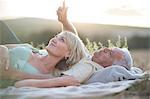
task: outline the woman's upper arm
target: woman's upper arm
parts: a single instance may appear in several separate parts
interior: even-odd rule
[[[29,44],[25,43],[26,44],[5,44],[4,47],[5,45],[8,49],[13,48],[20,46],[31,47],[31,48],[33,47]]]

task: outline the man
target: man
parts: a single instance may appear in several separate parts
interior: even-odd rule
[[[101,69],[103,69],[110,66],[116,65],[125,67],[127,70],[131,70],[130,69],[133,64],[132,58],[130,52],[125,48],[104,48],[100,49],[100,50],[96,52],[95,51],[93,55],[82,59],[69,70],[62,73],[65,75],[67,75],[75,77],[80,83],[84,83],[88,81],[88,80],[92,75],[92,74]]]
[[[93,61],[104,67],[107,67],[113,65],[119,65],[124,67],[128,70],[130,70],[131,66],[133,65],[133,61],[130,53],[127,48],[105,48],[101,49],[93,54],[92,58],[92,62]]]

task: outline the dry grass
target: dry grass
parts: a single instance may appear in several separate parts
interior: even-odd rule
[[[146,50],[142,49],[144,50],[131,50],[131,53],[134,61],[134,65],[144,70],[145,71],[146,70],[150,70],[150,50]]]

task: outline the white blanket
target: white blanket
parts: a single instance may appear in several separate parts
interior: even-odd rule
[[[79,99],[83,98],[85,99],[89,98],[89,99],[97,97],[100,97],[113,94],[116,93],[118,93],[128,88],[134,83],[138,80],[129,80],[127,81],[122,81],[106,83],[102,83],[96,82],[98,83],[93,83],[86,85],[76,86],[72,86],[56,88],[40,88],[28,87],[16,88],[12,86],[9,87],[4,89],[0,89],[0,95],[1,99],[59,99],[57,98],[66,99]]]
[[[99,81],[105,80],[105,82],[107,81],[107,83],[96,82],[94,83],[85,84],[80,86],[73,86],[54,88],[40,88],[28,87],[16,88],[13,86],[9,86],[9,87],[4,89],[0,89],[0,97],[3,99],[61,99],[79,99],[83,98],[85,99],[90,98],[88,99],[94,98],[98,98],[103,96],[110,95],[116,93],[118,93],[128,88],[137,81],[140,81],[140,79],[132,80],[123,80],[122,76],[123,77],[131,79],[134,78],[141,78],[143,74],[143,72],[137,68],[136,68],[129,72],[119,67],[113,66],[115,67],[105,69],[100,72],[100,71],[96,74],[99,74],[100,77],[98,77],[99,79]],[[117,79],[122,79],[123,81],[110,82],[110,81],[115,80],[119,80]],[[112,79],[110,80],[108,80],[109,77]],[[100,80],[101,77],[103,79],[101,80]],[[109,74],[110,72],[111,74],[110,76]],[[108,77],[107,79],[104,78]],[[112,78],[111,76],[112,75],[113,75]],[[113,76],[115,75],[115,77]],[[94,77],[96,76],[92,76]],[[100,75],[101,74],[103,75]]]

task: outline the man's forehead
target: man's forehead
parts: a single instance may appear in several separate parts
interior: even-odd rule
[[[97,51],[101,51],[106,50],[108,51],[111,51],[115,53],[123,53],[123,51],[119,48],[110,48],[104,47],[106,48],[102,48]]]
[[[123,53],[123,51],[119,48],[112,48],[112,51],[115,52]]]

